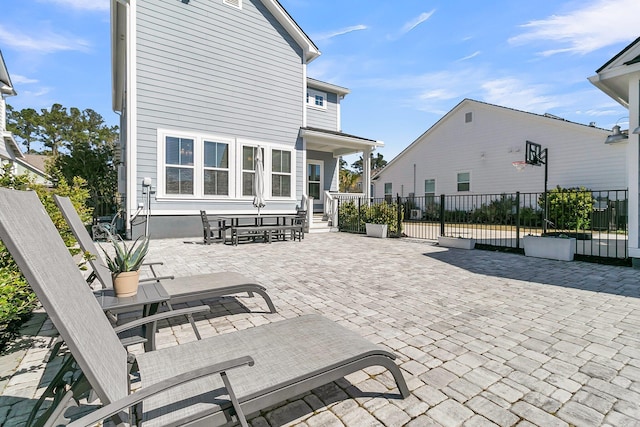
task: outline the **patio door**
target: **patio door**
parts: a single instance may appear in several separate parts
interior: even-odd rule
[[[309,160],[307,163],[307,195],[314,198],[314,206],[313,208],[314,212],[323,211],[324,192],[323,179],[323,173],[324,165],[322,161],[314,160]]]

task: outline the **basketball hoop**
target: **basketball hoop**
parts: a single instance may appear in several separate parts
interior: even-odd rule
[[[515,161],[511,164],[516,168],[517,172],[521,172],[525,169],[526,165],[526,162],[524,161]]]

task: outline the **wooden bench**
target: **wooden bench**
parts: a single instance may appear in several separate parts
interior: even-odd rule
[[[234,226],[230,227],[231,231],[231,241],[232,245],[237,246],[240,237],[244,237],[253,238],[262,236],[266,242],[271,243],[272,232],[279,230],[278,229],[283,226],[275,225],[258,225],[254,226]]]

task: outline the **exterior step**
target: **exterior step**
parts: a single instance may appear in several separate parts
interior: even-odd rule
[[[309,229],[309,233],[322,233],[336,231],[338,230],[330,227],[328,221],[323,220],[323,214],[313,214],[313,221]]]

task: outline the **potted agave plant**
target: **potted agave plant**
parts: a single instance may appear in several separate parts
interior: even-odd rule
[[[109,238],[115,254],[109,254],[103,247],[102,249],[105,254],[107,266],[112,273],[113,285],[116,296],[121,297],[129,297],[137,294],[139,279],[139,269],[148,251],[149,241],[149,236],[142,236],[137,239],[131,244],[127,245],[125,241],[117,237],[110,235]]]

